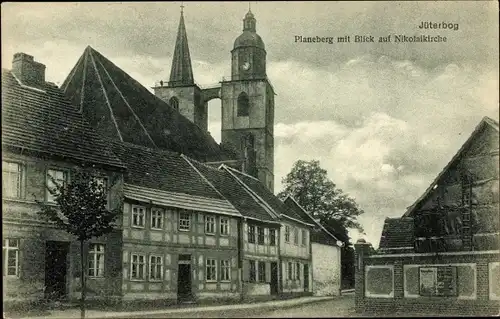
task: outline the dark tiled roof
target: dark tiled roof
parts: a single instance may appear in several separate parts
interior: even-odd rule
[[[220,199],[224,199],[209,184],[205,182],[199,174],[178,153],[135,145],[130,143],[116,142],[112,142],[113,152],[127,165],[127,171],[125,174],[125,183],[149,188],[173,192]]]
[[[400,218],[386,218],[383,228],[381,239],[379,245],[379,249],[395,248],[410,247],[414,247],[414,223],[413,218],[405,217]]]
[[[189,160],[196,169],[228,200],[233,204],[240,213],[244,216],[264,221],[276,221],[256,199],[225,169],[219,169],[197,162],[193,160]]]
[[[108,144],[103,141],[64,96],[60,90],[54,85],[47,84],[39,89],[30,88],[20,84],[10,71],[2,70],[2,146],[25,149],[38,153],[70,159],[77,161],[123,168],[123,164],[111,151]]]
[[[155,147],[175,151],[203,161],[227,160],[228,156],[208,133],[203,131],[197,126],[167,104],[94,49],[88,46],[61,87],[68,98],[76,105],[82,108],[83,113],[93,127],[101,134],[111,139],[151,147]]]
[[[234,169],[230,169],[233,174],[241,181],[246,185],[258,196],[264,201],[278,214],[282,214],[304,223],[310,223],[309,219],[305,219],[294,211],[289,209],[279,198],[269,191],[267,187],[258,180],[257,179],[242,173]]]

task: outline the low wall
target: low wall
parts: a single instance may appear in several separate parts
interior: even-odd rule
[[[430,254],[421,254],[411,253],[403,254],[367,255],[368,250],[357,245],[356,268],[355,304],[357,313],[373,313],[377,314],[388,313],[404,313],[439,314],[498,315],[500,308],[500,251],[483,251]]]

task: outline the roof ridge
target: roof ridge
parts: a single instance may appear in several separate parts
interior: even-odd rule
[[[259,179],[255,177],[240,171],[232,167],[228,166],[224,163],[223,163],[218,167],[222,167],[222,166],[226,167],[235,172],[248,177],[260,182],[260,180]]]
[[[122,142],[123,142],[123,138],[121,134],[121,132],[113,112],[109,99],[100,75],[97,69],[96,63],[91,51],[89,51],[90,56],[92,60],[92,64],[93,64],[96,75],[103,93],[106,100],[106,103],[108,107],[111,117],[112,120],[114,124],[119,137]]]
[[[268,203],[262,198],[257,194],[237,176],[232,172],[231,171],[231,170],[235,170],[223,164],[221,166],[231,175],[236,179],[238,183],[240,183],[243,187],[252,197],[256,198],[258,203],[265,208],[266,212],[273,218],[278,218],[278,220],[280,215],[279,213],[274,211],[274,210],[269,203]],[[269,213],[269,211],[273,212],[273,214]]]
[[[230,205],[242,215],[236,208],[209,180],[195,167],[193,163],[191,163],[189,158],[185,155],[183,154],[179,155],[187,162],[202,179],[205,182],[219,195]]]
[[[144,126],[142,122],[135,112],[126,99],[123,94],[117,86],[115,82],[111,77],[109,73],[100,60],[98,58],[98,61],[100,65],[104,71],[111,82],[113,86],[123,100],[138,122],[141,127],[144,131],[151,142],[156,148],[157,146],[156,144]]]

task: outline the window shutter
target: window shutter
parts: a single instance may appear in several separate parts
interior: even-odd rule
[[[270,262],[266,262],[265,265],[265,278],[266,282],[270,283],[271,281],[271,264]]]
[[[244,259],[242,265],[243,263],[242,274],[242,279],[244,282],[248,282],[249,280],[249,260]]]

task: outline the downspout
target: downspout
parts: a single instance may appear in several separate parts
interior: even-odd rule
[[[240,301],[244,301],[243,282],[243,268],[242,270],[243,262],[243,223],[241,218],[239,218],[238,221],[238,240],[237,244],[238,250],[238,279],[239,283]]]

